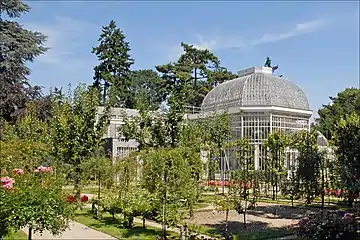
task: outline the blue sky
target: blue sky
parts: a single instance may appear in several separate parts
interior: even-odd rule
[[[220,59],[223,66],[234,72],[247,67],[264,65],[266,56],[270,56],[274,64],[279,64],[280,68],[277,74],[282,74],[300,86],[305,92],[309,99],[311,107],[316,112],[321,105],[329,102],[328,96],[333,96],[346,87],[359,87],[359,3],[355,1],[351,2],[284,2],[213,2],[209,1],[189,2],[139,2],[107,1],[27,1],[31,8],[29,13],[21,17],[19,21],[27,28],[40,31],[48,36],[47,46],[51,48],[46,54],[36,59],[30,66],[32,73],[30,77],[32,83],[44,86],[46,91],[53,86],[67,86],[70,82],[74,87],[78,82],[92,83],[93,68],[97,63],[96,57],[91,54],[92,47],[97,45],[97,40],[100,34],[102,25],[107,25],[111,20],[115,20],[119,28],[123,30],[132,48],[131,55],[135,60],[134,69],[152,68],[156,65],[163,64],[176,59],[181,54],[180,41],[211,49]]]

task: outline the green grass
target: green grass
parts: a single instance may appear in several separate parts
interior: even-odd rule
[[[293,232],[283,228],[272,228],[274,229],[269,229],[265,231],[257,232],[246,232],[240,233],[234,236],[234,240],[260,240],[264,239],[268,240],[273,239],[278,239],[282,237],[289,236],[293,235]]]
[[[12,232],[7,236],[5,236],[4,240],[25,240],[27,239],[27,235],[21,230],[20,230],[16,232],[12,231],[14,232]]]
[[[118,222],[113,222],[111,215],[107,213],[103,213],[101,221],[94,219],[93,215],[90,211],[86,210],[77,210],[75,214],[75,219],[76,221],[96,230],[100,231],[107,234],[120,239],[133,239],[146,240],[155,239],[156,237],[161,235],[161,229],[149,227],[143,228],[142,226],[135,223],[133,228],[127,229],[120,227]],[[168,232],[168,237],[173,237],[177,236],[177,233]]]
[[[285,228],[269,228],[269,229],[265,231],[255,232],[246,231],[239,233],[234,234],[234,240],[246,240],[277,239],[281,237],[283,237],[293,235],[293,232]],[[189,229],[198,233],[204,234],[212,237],[221,238],[221,233],[219,229],[207,226],[199,225],[191,225],[193,226],[189,226]]]

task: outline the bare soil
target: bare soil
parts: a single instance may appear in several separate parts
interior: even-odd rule
[[[246,216],[247,230],[254,231],[259,231],[273,229],[286,228],[297,223],[300,218],[305,214],[317,211],[317,209],[294,207],[269,203],[263,203],[259,202],[254,210],[248,210]],[[225,212],[213,210],[214,211],[209,211],[209,207],[207,207],[207,211],[201,212],[195,212],[193,218],[186,221],[190,224],[202,225],[215,228],[221,230],[225,223]],[[244,228],[243,214],[239,214],[233,210],[229,212],[229,230],[234,233],[241,232]]]

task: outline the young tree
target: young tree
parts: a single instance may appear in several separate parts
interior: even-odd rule
[[[102,218],[101,217],[100,209],[101,203],[101,191],[102,185],[106,185],[107,182],[113,182],[114,176],[114,172],[111,160],[103,154],[103,150],[102,148],[97,151],[97,154],[96,154],[87,161],[83,162],[81,162],[81,169],[83,169],[84,174],[86,178],[87,179],[91,179],[89,178],[95,176],[98,182],[98,189],[96,202],[97,206],[97,210],[96,214],[98,219]]]
[[[236,193],[240,195],[236,205],[237,205],[237,212],[243,214],[244,228],[245,230],[247,226],[246,223],[246,212],[248,207],[247,203],[249,199],[249,192],[252,186],[254,178],[255,169],[254,160],[252,152],[252,147],[246,139],[239,139],[234,142],[235,146],[234,150],[238,168],[237,170],[233,171],[232,180],[236,182],[234,190],[235,189]],[[241,197],[244,201],[244,207],[242,207]],[[255,205],[255,201],[251,204]]]
[[[268,155],[270,158],[270,169],[267,169],[267,171],[270,171],[271,182],[273,189],[273,193],[272,200],[278,199],[277,198],[279,183],[284,175],[286,174],[285,165],[285,150],[289,143],[288,138],[283,132],[278,131],[274,131],[269,134],[264,144],[264,145],[268,150]]]
[[[46,52],[47,48],[44,47],[46,37],[39,32],[34,32],[23,28],[18,22],[4,19],[0,17],[1,40],[0,57],[0,73],[0,118],[3,118],[8,121],[15,121],[19,112],[23,110],[29,100],[39,97],[40,93],[40,87],[36,86],[31,86],[27,77],[30,73],[30,69],[27,67],[26,62],[31,62],[38,56]],[[29,12],[30,7],[26,4],[19,0],[0,1],[0,16],[7,15],[8,19],[18,18],[23,14]]]
[[[313,131],[311,132],[303,131],[298,134],[298,142],[296,147],[299,154],[297,158],[298,164],[297,172],[301,182],[304,187],[304,191],[306,195],[306,200],[307,204],[310,204],[313,198],[318,194],[319,190],[318,181],[320,180],[321,172],[320,172],[323,161],[323,157],[318,148],[316,143],[317,137],[317,133]]]
[[[335,141],[335,150],[339,164],[341,182],[344,188],[348,190],[348,205],[351,206],[354,200],[354,196],[358,196],[360,192],[360,125],[360,114],[353,113],[341,119],[336,127]]]
[[[124,33],[116,26],[116,22],[112,20],[109,25],[102,28],[102,33],[98,41],[101,43],[96,47],[94,47],[92,51],[97,57],[100,62],[99,65],[94,68],[95,73],[94,78],[94,86],[99,89],[102,89],[102,104],[105,104],[106,100],[110,97],[112,106],[117,107],[133,108],[131,98],[130,88],[131,84],[130,79],[131,72],[130,68],[134,61],[130,56],[130,50],[129,42],[126,42]]]
[[[83,162],[88,160],[95,152],[100,147],[102,138],[106,129],[108,122],[109,108],[107,107],[102,117],[98,120],[98,107],[99,105],[98,92],[96,88],[87,87],[84,85],[80,85],[75,89],[73,98],[69,97],[61,99],[54,99],[53,112],[53,119],[51,125],[51,134],[52,154],[60,167],[69,166],[74,183],[77,199],[80,200],[81,177],[83,171],[81,167]]]
[[[200,176],[201,172],[194,172],[195,169],[199,169],[195,165],[199,165],[200,157],[194,158],[189,157],[189,148],[160,148],[158,149],[150,149],[141,153],[141,157],[144,161],[143,170],[143,186],[146,189],[158,199],[162,202],[162,212],[159,216],[163,226],[163,237],[165,237],[167,224],[174,225],[179,219],[178,207],[182,204],[181,200],[190,196],[192,196],[192,192],[196,191],[197,186],[193,185],[196,180],[196,176]]]

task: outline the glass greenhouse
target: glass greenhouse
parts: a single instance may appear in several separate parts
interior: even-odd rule
[[[238,72],[238,78],[222,83],[210,91],[204,99],[201,110],[203,114],[222,112],[228,112],[232,119],[232,124],[233,136],[240,138],[247,138],[254,145],[255,169],[263,169],[264,165],[262,160],[265,155],[265,150],[262,146],[263,141],[268,137],[268,134],[276,129],[287,132],[292,132],[310,129],[310,118],[312,115],[307,98],[303,91],[294,83],[284,78],[273,75],[271,68],[263,67],[253,67]],[[236,169],[235,161],[232,161],[231,152],[228,152],[223,155],[226,170]],[[295,152],[289,149],[286,164],[289,170],[294,166]]]

